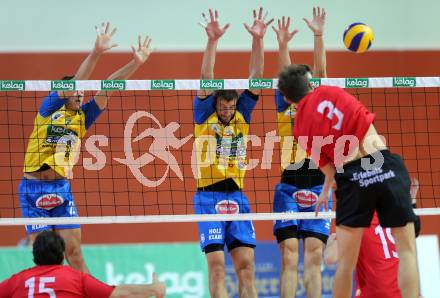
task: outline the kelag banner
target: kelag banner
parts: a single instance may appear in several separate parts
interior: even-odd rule
[[[114,245],[90,246],[84,246],[83,250],[88,267],[94,276],[107,283],[117,285],[125,283],[150,283],[152,272],[157,272],[159,279],[165,282],[167,286],[167,297],[181,297],[188,298],[209,297],[207,267],[204,254],[200,250],[199,245],[195,243],[172,243],[166,244]],[[259,242],[255,251],[256,261],[256,281],[259,297],[279,297],[280,254],[276,242]],[[0,280],[4,280],[13,274],[33,265],[31,252],[30,248],[0,248]],[[233,265],[231,259],[226,257],[226,285],[231,297],[237,297],[238,287]],[[334,268],[323,268],[323,297],[330,297]],[[306,297],[302,281],[302,252],[299,267],[300,273],[297,297]]]
[[[114,245],[90,246],[83,245],[83,250],[87,265],[94,276],[104,282],[115,285],[127,283],[139,284],[151,282],[152,273],[156,271],[159,279],[165,282],[167,287],[167,297],[175,297],[196,298],[209,297],[206,260],[197,243],[171,243],[169,244]],[[31,248],[2,248],[0,252],[0,280],[4,280],[14,273],[18,272],[26,268],[33,266]]]

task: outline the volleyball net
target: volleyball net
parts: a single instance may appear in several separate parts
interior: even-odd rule
[[[277,111],[274,98],[277,81],[272,79],[227,79],[223,80],[139,80],[117,81],[0,81],[0,125],[0,225],[17,225],[43,223],[106,223],[161,222],[238,220],[266,220],[304,218],[315,218],[314,213],[272,213],[274,190],[281,177],[280,145],[277,136]],[[391,151],[402,156],[411,177],[419,179],[420,187],[417,198],[417,214],[436,215],[440,214],[440,82],[439,77],[388,77],[384,78],[338,78],[312,79],[313,86],[330,85],[345,88],[376,114],[375,126],[380,134],[384,136]],[[51,91],[64,91],[69,90],[85,90],[85,102],[99,90],[113,91],[107,109],[88,130],[74,156],[74,166],[70,178],[72,191],[80,218],[63,218],[39,219],[21,218],[18,187],[23,175],[24,158],[29,138],[34,126],[34,120],[44,97]],[[216,214],[194,215],[193,197],[197,187],[198,168],[194,133],[193,100],[199,89],[261,89],[262,93],[252,114],[248,138],[245,145],[246,167],[243,192],[248,196],[252,214]],[[319,218],[333,218],[334,212],[322,212]],[[52,126],[54,138],[59,133]]]

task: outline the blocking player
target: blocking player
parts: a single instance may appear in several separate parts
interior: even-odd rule
[[[236,90],[199,91],[194,101],[195,141],[197,159],[196,163],[197,171],[197,191],[194,197],[195,214],[238,213],[250,213],[250,208],[248,200],[242,191],[247,160],[246,155],[246,140],[249,130],[251,114],[258,100],[258,95],[245,89],[239,96]],[[224,249],[225,243],[233,261],[238,279],[240,297],[257,297],[254,273],[254,248],[256,243],[255,232],[251,221],[234,221],[230,222],[202,222],[198,223],[201,247],[206,256],[209,276],[209,286],[211,297],[228,297],[225,285],[224,256]],[[245,23],[245,27],[252,37],[252,49],[250,61],[250,78],[259,78],[263,77],[264,59],[264,50],[263,39],[267,27],[273,20],[265,22],[265,16],[261,7],[258,13],[254,10],[254,21],[251,27]],[[229,24],[221,27],[218,21],[218,11],[209,10],[209,19],[204,13],[205,23],[201,23],[207,33],[208,39],[202,62],[201,79],[213,79],[216,50],[218,41],[228,28]]]
[[[277,111],[277,125],[281,151],[282,169],[281,182],[276,186],[273,212],[310,212],[315,210],[316,203],[323,186],[324,175],[292,138],[292,131],[296,110],[295,105],[291,105],[286,102],[283,95],[277,89],[275,99]],[[321,297],[322,291],[321,266],[322,253],[330,231],[330,220],[320,219],[318,220],[277,220],[274,225],[274,234],[279,245],[282,261],[280,284],[280,297],[294,297],[296,292],[298,279],[298,244],[300,238],[304,240],[304,271],[303,280],[308,297]],[[326,14],[325,10],[318,7],[313,7],[313,20],[304,19],[314,36],[314,77],[326,77],[326,58],[323,38]],[[278,23],[278,28],[272,27],[276,34],[279,46],[279,71],[291,64],[288,43],[299,30],[289,31],[290,18],[283,17]]]
[[[80,141],[85,135],[87,130],[105,109],[111,92],[101,91],[97,92],[95,96],[83,104],[84,91],[53,91],[43,101],[35,118],[33,131],[30,135],[24,163],[24,173],[19,188],[20,205],[23,217],[78,217],[77,210],[72,194],[68,178],[71,177],[71,171],[80,147]],[[88,272],[80,249],[81,237],[80,225],[61,225],[27,225],[26,230],[32,242],[39,232],[50,229],[54,229],[66,240],[66,260],[73,268],[84,272]],[[116,27],[110,33],[110,23],[103,24],[101,28],[97,28],[97,36],[93,50],[80,66],[73,79],[78,80],[88,79],[95,67],[97,61],[102,54],[116,46],[111,40],[116,31]],[[107,80],[121,80],[129,78],[148,58],[150,54],[150,40],[147,36],[142,43],[140,35],[137,48],[132,47],[133,57],[130,62],[109,76]]]

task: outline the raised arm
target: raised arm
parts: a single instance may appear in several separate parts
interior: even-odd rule
[[[92,51],[82,63],[76,73],[74,77],[75,80],[85,80],[89,78],[94,69],[96,65],[98,60],[103,53],[118,45],[112,42],[112,38],[116,32],[117,29],[115,27],[110,33],[110,23],[108,22],[106,23],[102,23],[101,27],[95,26],[97,34],[94,47]]]
[[[287,17],[283,16],[281,20],[278,18],[278,28],[272,25],[272,28],[276,34],[279,47],[278,56],[278,67],[280,72],[285,66],[291,65],[291,62],[288,45],[289,41],[294,37],[294,35],[298,33],[298,30],[296,29],[289,33],[289,29],[291,18]]]
[[[327,77],[326,66],[326,56],[323,37],[325,26],[326,13],[325,9],[318,6],[313,8],[313,17],[312,21],[305,18],[303,19],[314,35],[314,77]]]
[[[204,53],[202,62],[201,73],[201,79],[214,79],[214,68],[215,64],[216,52],[218,41],[221,37],[226,31],[230,27],[229,23],[222,27],[218,21],[219,14],[217,10],[213,11],[212,9],[209,9],[209,19],[205,13],[202,13],[205,23],[201,22],[198,23],[205,29],[208,38],[206,47]],[[213,92],[211,90],[198,90],[198,96],[205,96]]]
[[[140,66],[144,64],[147,60],[151,52],[150,46],[151,40],[147,35],[142,43],[142,38],[139,34],[138,39],[138,45],[136,49],[133,45],[132,48],[133,59],[131,61],[108,77],[107,80],[124,80],[130,78]],[[110,91],[99,91],[95,96],[95,100],[100,109],[103,110],[107,105],[108,99],[112,92]]]
[[[262,78],[264,71],[264,36],[266,32],[267,26],[271,24],[274,19],[272,19],[267,22],[265,22],[268,12],[264,12],[262,7],[260,7],[259,11],[253,10],[253,16],[254,20],[252,26],[250,26],[244,22],[244,26],[249,33],[251,34],[252,38],[252,48],[249,66],[249,78]]]

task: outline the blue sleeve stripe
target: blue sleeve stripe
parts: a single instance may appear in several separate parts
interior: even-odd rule
[[[61,108],[64,104],[64,99],[60,98],[60,97],[56,91],[51,91],[48,96],[46,96],[41,105],[39,109],[39,114],[44,118],[49,116]]]
[[[85,115],[85,126],[87,130],[96,120],[102,112],[102,111],[96,103],[95,98],[91,98],[87,103],[82,105],[81,108],[83,111]]]
[[[205,122],[215,111],[214,103],[214,99],[212,95],[211,95],[206,98],[207,99],[201,100],[197,95],[194,99],[193,110],[193,117],[196,124],[201,124]]]
[[[237,105],[237,108],[238,112],[242,114],[247,124],[249,124],[251,119],[251,114],[255,107],[257,102],[258,97],[256,98],[252,97],[244,91],[239,97]]]
[[[275,97],[275,102],[277,110],[277,112],[281,112],[285,110],[289,107],[289,104],[284,100],[284,96],[283,95],[279,90],[276,90]]]

